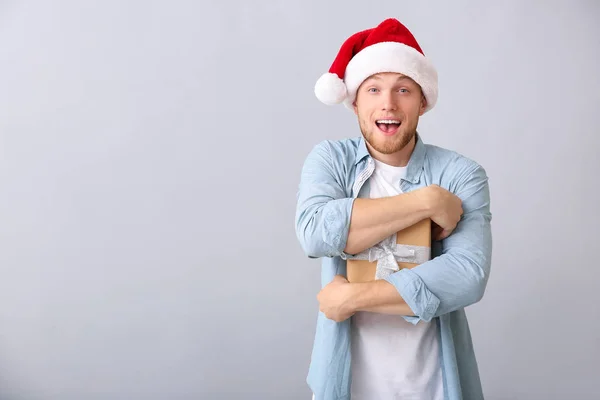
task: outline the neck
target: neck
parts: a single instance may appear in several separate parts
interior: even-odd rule
[[[372,157],[377,160],[389,165],[399,167],[405,167],[408,163],[415,147],[416,143],[416,133],[411,140],[400,150],[394,153],[388,154],[384,154],[379,152],[372,148],[368,142],[366,142],[367,147]]]

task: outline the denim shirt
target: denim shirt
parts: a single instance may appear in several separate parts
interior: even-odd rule
[[[488,178],[484,169],[474,161],[453,151],[424,143],[418,133],[416,144],[407,166],[407,173],[399,185],[403,193],[434,184],[451,191],[462,200],[463,216],[450,236],[443,240],[432,243],[432,259],[411,269],[402,269],[384,279],[394,286],[413,311],[414,316],[397,316],[415,324],[421,321],[435,321],[438,325],[444,393],[444,400],[475,400],[484,399],[468,323],[464,308],[479,301],[483,296],[490,272],[492,247],[490,197]],[[353,203],[357,197],[368,197],[368,179],[375,169],[363,137],[333,141],[326,140],[316,145],[309,153],[302,168],[297,198],[295,221],[296,235],[305,254],[311,258],[321,258],[321,285],[325,287],[337,274],[346,275],[346,260],[349,255],[344,252],[347,240]],[[339,323],[329,319],[319,311],[307,382],[317,400],[350,400],[351,374],[351,318]]]

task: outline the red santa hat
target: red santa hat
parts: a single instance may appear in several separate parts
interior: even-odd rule
[[[438,84],[437,71],[426,56],[410,31],[396,19],[391,18],[385,20],[376,27],[356,33],[348,38],[343,44],[328,72],[322,75],[317,81],[314,89],[316,97],[324,103],[330,105],[343,103],[351,109],[355,98],[356,92],[363,81],[374,74],[384,72],[394,72],[403,74],[411,78],[420,85],[427,102],[425,112],[433,108],[437,101],[438,91]]]

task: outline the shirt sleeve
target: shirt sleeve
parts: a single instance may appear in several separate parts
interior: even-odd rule
[[[483,296],[491,269],[492,243],[490,201],[488,178],[484,169],[479,165],[457,186],[456,195],[462,200],[463,216],[450,236],[442,241],[442,254],[435,258],[411,269],[402,269],[384,279],[394,286],[412,310],[415,316],[404,316],[407,321],[416,324],[421,320],[428,322],[433,318],[468,306],[479,301]]]
[[[350,221],[354,199],[346,192],[343,180],[335,172],[329,144],[325,140],[313,148],[307,157],[302,168],[300,181],[297,196],[297,203],[295,219],[296,234],[302,248],[308,257],[313,258],[341,256],[347,256],[344,252],[347,243]]]

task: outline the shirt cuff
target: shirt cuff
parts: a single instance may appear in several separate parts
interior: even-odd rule
[[[434,295],[425,285],[419,275],[409,269],[405,268],[397,272],[390,275],[384,279],[388,282],[393,285],[416,316],[404,316],[405,320],[415,325],[421,320],[428,322],[434,317],[440,303],[439,298]]]
[[[350,222],[354,198],[344,198],[335,200],[328,203],[324,210],[323,241],[332,248],[334,249],[334,255],[338,255],[345,256],[344,250],[347,243]]]

